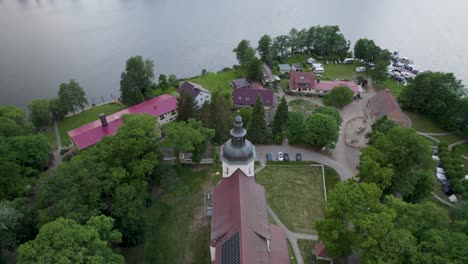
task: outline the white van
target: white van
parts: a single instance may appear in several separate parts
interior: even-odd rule
[[[354,62],[354,58],[345,58],[343,62],[345,64],[352,64]]]

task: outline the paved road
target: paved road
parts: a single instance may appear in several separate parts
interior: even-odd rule
[[[295,157],[296,153],[301,153],[302,159],[304,161],[314,161],[325,165],[331,167],[337,171],[340,176],[341,180],[345,180],[353,177],[356,174],[352,170],[327,156],[303,147],[290,145],[286,142],[281,145],[256,145],[256,152],[257,158],[260,162],[265,163],[266,159],[266,154],[271,153],[275,157],[278,152],[289,153],[292,159],[296,158]]]

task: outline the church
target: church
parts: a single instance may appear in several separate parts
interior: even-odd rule
[[[241,117],[238,114],[235,118],[234,127],[230,132],[232,138],[223,144],[220,154],[222,162],[222,180],[213,188],[213,203],[211,225],[211,237],[210,244],[211,260],[213,264],[285,264],[289,263],[289,258],[286,237],[283,229],[276,225],[268,223],[268,216],[265,193],[265,189],[255,181],[254,165],[255,157],[255,146],[245,138],[246,134]]]

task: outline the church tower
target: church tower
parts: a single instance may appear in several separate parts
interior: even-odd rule
[[[243,124],[242,119],[239,115],[236,115],[234,123],[234,128],[230,130],[231,139],[225,142],[221,148],[220,156],[222,161],[223,169],[223,177],[229,177],[238,169],[242,170],[244,174],[250,177],[254,177],[254,163],[256,155],[255,154],[255,146],[249,141],[245,138],[246,134],[246,130],[243,128]]]

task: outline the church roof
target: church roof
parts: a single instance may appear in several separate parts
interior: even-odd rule
[[[216,259],[214,263],[231,263],[222,261],[228,256],[231,258],[237,257],[241,259],[241,263],[269,263],[269,255],[267,241],[271,239],[266,206],[265,191],[263,187],[255,182],[254,177],[247,177],[239,168],[229,177],[225,178],[214,188],[213,195],[213,210],[211,230],[211,246],[216,247]]]

